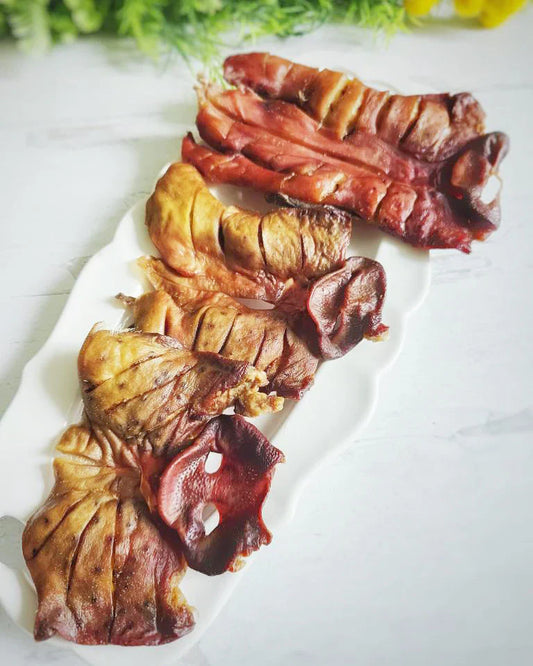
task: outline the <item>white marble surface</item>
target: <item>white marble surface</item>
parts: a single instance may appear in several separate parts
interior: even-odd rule
[[[346,65],[364,74],[365,62],[386,72],[400,67],[421,87],[473,91],[487,109],[489,128],[508,131],[513,146],[504,166],[503,226],[487,243],[475,245],[472,256],[437,251],[432,258],[433,285],[427,301],[412,318],[403,354],[384,379],[377,412],[355,446],[312,478],[292,523],[256,561],[224,611],[183,664],[222,666],[229,664],[333,666],[355,663],[361,666],[526,666],[532,662],[531,593],[533,586],[533,507],[532,304],[533,188],[531,184],[533,82],[533,8],[493,32],[433,24],[424,30],[396,37],[388,47],[373,42],[369,34],[345,30],[260,46],[291,56],[331,42],[346,44]],[[154,67],[122,43],[86,41],[38,59],[23,57],[8,45],[0,45],[0,276],[3,287],[0,293],[0,414],[15,392],[24,363],[38,350],[50,332],[85,259],[110,240],[115,225],[127,208],[150,188],[159,167],[179,155],[179,140],[173,128],[180,119],[193,117],[194,99],[182,92],[193,80],[177,62]],[[82,664],[70,651],[36,643],[0,611],[0,664]]]

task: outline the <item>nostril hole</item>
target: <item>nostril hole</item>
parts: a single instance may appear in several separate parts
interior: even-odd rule
[[[224,252],[225,244],[225,239],[222,226],[221,224],[219,227],[218,235],[218,239],[221,250]]]
[[[488,180],[482,191],[480,196],[481,200],[484,204],[488,204],[492,202],[496,199],[499,194],[501,187],[501,182],[500,178],[496,175],[491,175]]]
[[[214,452],[209,452],[209,453],[205,462],[204,468],[207,473],[212,474],[216,472],[220,468],[222,460],[222,454]]]
[[[206,536],[215,530],[220,521],[220,515],[216,507],[213,503],[208,503],[203,507],[202,514],[202,519]]]

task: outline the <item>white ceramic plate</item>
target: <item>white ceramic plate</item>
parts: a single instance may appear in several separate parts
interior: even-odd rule
[[[124,311],[112,298],[118,291],[138,296],[145,288],[135,265],[135,258],[153,250],[144,225],[144,202],[140,202],[128,212],[120,223],[113,241],[93,257],[81,273],[55,329],[42,349],[26,366],[19,389],[0,425],[0,513],[25,521],[47,496],[52,484],[51,464],[54,445],[67,424],[78,421],[81,412],[81,399],[77,383],[76,361],[78,350],[95,321],[114,329],[124,320]],[[282,413],[253,420],[286,455],[287,463],[278,468],[264,512],[266,523],[274,533],[290,519],[302,487],[316,467],[354,441],[358,432],[371,416],[376,400],[380,374],[396,357],[401,347],[408,315],[421,303],[429,284],[429,254],[412,249],[373,230],[361,228],[354,231],[351,252],[375,258],[385,266],[388,284],[383,320],[391,327],[388,340],[378,343],[365,341],[340,360],[325,363],[320,366],[314,386],[299,403],[288,402]],[[210,578],[189,570],[181,585],[188,601],[198,609],[198,622],[193,632],[179,641],[160,647],[71,646],[91,664],[131,664],[148,658],[152,666],[174,661],[196,642],[222,607],[234,587],[247,570]],[[0,564],[0,599],[11,617],[26,630],[32,631],[36,599],[27,575],[14,558],[15,569]],[[217,194],[227,201],[238,193],[231,188],[218,188]],[[256,557],[268,557],[268,549],[264,549]]]
[[[78,350],[95,321],[114,329],[124,321],[124,311],[112,297],[119,292],[137,296],[146,289],[134,263],[138,256],[154,252],[144,225],[144,202],[140,202],[123,217],[112,241],[89,261],[78,279],[62,314],[50,337],[40,351],[25,367],[19,389],[0,425],[0,516],[11,516],[24,522],[46,497],[53,483],[51,463],[58,438],[67,424],[77,422],[81,414],[81,400],[77,381],[76,362]],[[261,417],[254,421],[271,441],[286,454],[286,464],[278,467],[264,511],[265,521],[273,533],[290,520],[302,488],[316,468],[328,458],[352,443],[371,415],[375,405],[380,375],[395,359],[401,348],[408,316],[422,301],[428,289],[430,276],[428,253],[410,248],[370,228],[354,229],[350,253],[375,258],[386,268],[388,286],[382,321],[391,327],[388,339],[377,344],[365,341],[342,359],[320,365],[314,385],[299,404],[289,402],[280,414]],[[176,642],[156,647],[81,646],[72,644],[72,648],[89,663],[97,665],[131,666],[148,663],[157,666],[175,662],[202,636],[250,565],[253,556],[241,572],[211,578],[189,570],[180,585],[188,601],[197,609],[197,625],[191,634]],[[0,538],[4,537],[4,564],[0,564],[0,599],[11,618],[26,630],[32,632],[36,597],[20,553],[20,534],[14,521],[3,519],[0,523]],[[219,187],[213,191],[224,200],[259,208],[263,198],[228,187]],[[267,547],[253,557],[269,557]],[[66,643],[55,637],[51,642]],[[11,552],[6,546],[11,538]]]

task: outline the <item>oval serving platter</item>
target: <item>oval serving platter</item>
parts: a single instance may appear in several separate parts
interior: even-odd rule
[[[76,364],[79,348],[94,323],[99,322],[110,328],[119,328],[126,323],[124,310],[113,298],[119,291],[136,297],[147,289],[134,261],[143,254],[155,253],[144,224],[144,200],[128,211],[119,224],[112,242],[92,257],[79,276],[62,314],[49,338],[37,355],[26,365],[18,391],[0,423],[0,514],[24,522],[46,497],[52,485],[52,462],[55,444],[67,424],[78,422],[81,415],[81,399],[78,386]],[[277,469],[263,513],[265,521],[275,538],[280,527],[290,521],[303,486],[322,463],[351,444],[372,414],[376,401],[380,376],[398,355],[403,341],[408,317],[423,301],[430,283],[429,253],[411,248],[369,227],[355,225],[348,253],[378,259],[387,273],[387,292],[382,319],[390,328],[388,339],[378,343],[364,341],[342,359],[321,364],[313,386],[299,403],[288,401],[282,413],[257,418],[252,420],[271,441],[285,453],[286,463]],[[180,586],[189,603],[197,609],[197,624],[192,632],[178,641],[157,647],[82,646],[68,643],[57,637],[50,640],[57,645],[69,646],[90,664],[123,666],[148,662],[154,666],[162,666],[178,660],[200,639],[256,557],[268,557],[268,547],[251,557],[241,571],[210,578],[189,569]],[[2,554],[0,566],[0,601],[12,619],[27,631],[32,632],[37,599],[20,553],[20,534],[15,527],[11,543],[12,554]],[[212,189],[225,202],[265,210],[264,200],[258,195],[227,186]],[[0,538],[8,527],[21,524],[3,517],[0,521]],[[407,93],[412,86],[402,86]]]

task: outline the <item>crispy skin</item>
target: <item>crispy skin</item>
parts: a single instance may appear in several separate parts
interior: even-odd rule
[[[264,523],[261,514],[262,506],[269,489],[276,464],[284,460],[282,452],[272,446],[257,428],[239,416],[221,416],[210,422],[191,446],[176,456],[161,477],[158,493],[158,512],[165,522],[177,532],[184,545],[184,552],[190,567],[209,575],[216,575],[228,570],[236,570],[242,566],[242,558],[271,541],[271,535]],[[204,507],[210,503],[214,504],[220,515],[219,525],[206,536],[202,515]],[[206,473],[205,464],[210,452],[222,454],[221,465],[216,472]]]
[[[285,398],[299,399],[312,383],[319,361],[310,351],[305,342],[293,332],[285,315],[275,310],[253,310],[232,298],[219,292],[206,292],[160,280],[155,272],[151,280],[157,290],[145,294],[137,299],[124,299],[132,308],[134,323],[137,329],[147,332],[161,333],[175,338],[189,350],[214,352],[236,361],[247,361],[266,374],[269,381],[264,391],[273,391]]]
[[[481,137],[465,147],[454,164],[445,164],[435,179],[442,191],[431,185],[415,185],[383,178],[334,158],[325,157],[308,148],[284,139],[275,139],[263,130],[246,126],[244,134],[240,132],[231,136],[231,146],[224,140],[224,152],[196,144],[190,134],[183,139],[182,158],[195,165],[210,183],[228,183],[248,187],[310,203],[335,205],[350,211],[388,233],[414,246],[426,249],[449,248],[470,252],[472,240],[482,240],[497,228],[500,218],[499,194],[487,205],[481,198],[484,187],[507,152],[508,142],[504,134],[495,133]],[[207,135],[203,124],[201,133]],[[202,123],[208,119],[203,115]]]
[[[322,203],[338,205],[413,245],[423,247],[453,247],[468,251],[472,239],[482,239],[495,229],[500,219],[499,195],[490,203],[483,203],[482,192],[490,177],[495,173],[508,148],[508,139],[504,134],[495,133],[475,138],[448,159],[432,163],[423,162],[394,148],[373,135],[360,133],[343,142],[294,105],[281,101],[263,100],[251,90],[221,90],[212,84],[199,88],[199,108],[197,124],[201,137],[213,148],[230,155],[211,164],[208,172],[187,139],[182,156],[193,163],[212,181],[251,185],[264,191],[285,194],[310,203]],[[240,162],[241,175],[234,157],[239,154],[248,159]],[[249,160],[259,166],[259,170],[250,168]]]
[[[372,135],[361,133],[353,135],[349,141],[341,141],[328,130],[322,130],[320,125],[295,105],[276,100],[264,100],[252,91],[240,89],[223,90],[214,84],[207,84],[197,89],[199,100],[198,127],[203,139],[215,148],[228,146],[254,158],[263,159],[260,147],[254,144],[261,142],[261,137],[270,137],[273,142],[271,149],[284,148],[275,156],[277,167],[283,170],[287,146],[281,139],[291,142],[293,154],[303,157],[311,153],[298,149],[304,147],[319,155],[329,164],[345,163],[350,172],[362,179],[372,177],[382,180],[387,179],[407,183],[428,184],[439,166],[418,160]],[[273,161],[269,151],[265,151],[265,161]],[[262,129],[266,134],[256,134],[253,130]]]
[[[182,276],[194,278],[198,289],[223,291],[236,297],[253,298],[275,302],[282,294],[288,279],[307,280],[321,275],[339,266],[344,258],[351,232],[350,216],[334,208],[281,208],[264,215],[232,206],[225,206],[211,194],[199,172],[192,165],[177,163],[171,166],[159,181],[146,206],[146,222],[151,238],[165,262]]]
[[[245,362],[231,360],[209,352],[194,352],[182,348],[176,340],[167,336],[130,332],[93,331],[88,334],[78,357],[78,368],[83,400],[89,417],[92,421],[110,429],[133,446],[158,456],[174,452],[199,433],[207,421],[233,405],[246,415],[254,416],[262,412],[279,411],[284,399],[259,392],[259,388],[268,382],[266,375]]]
[[[194,627],[194,617],[178,586],[186,567],[180,543],[157,517],[150,516],[139,490],[140,477],[135,457],[130,449],[113,434],[98,427],[83,426],[70,426],[61,439],[57,450],[70,456],[54,460],[55,484],[46,502],[28,521],[23,536],[23,553],[37,590],[39,603],[35,623],[35,639],[43,640],[55,635],[83,644],[156,645],[174,640],[189,632]]]
[[[427,161],[437,161],[448,157],[484,131],[485,114],[477,100],[468,93],[418,95],[404,96],[376,90],[366,86],[355,78],[348,78],[345,74],[326,69],[320,70],[295,63],[267,53],[248,53],[228,57],[224,64],[224,75],[227,81],[236,85],[244,85],[269,98],[284,100],[296,104],[322,125],[331,130],[341,139],[363,133],[377,136],[392,146],[399,146],[405,152]]]

